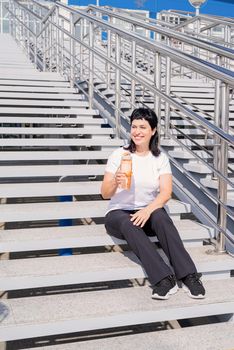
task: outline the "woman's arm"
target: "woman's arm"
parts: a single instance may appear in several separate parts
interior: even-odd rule
[[[103,181],[101,187],[101,194],[104,199],[110,199],[115,193],[118,187],[122,185],[126,178],[125,174],[119,170],[116,170],[118,171],[114,174],[109,172],[105,172]]]
[[[159,193],[155,199],[148,205],[145,208],[141,209],[134,214],[132,216],[131,221],[132,221],[134,225],[138,226],[143,227],[153,211],[159,208],[162,208],[168,201],[171,197],[172,193],[172,175],[170,174],[164,174],[160,176],[159,181]]]

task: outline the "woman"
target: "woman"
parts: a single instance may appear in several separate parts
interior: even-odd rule
[[[131,118],[131,141],[127,147],[116,149],[111,155],[108,160],[101,190],[102,198],[107,199],[111,198],[105,220],[106,229],[109,234],[121,239],[125,239],[130,247],[140,260],[147,274],[153,289],[152,298],[159,299],[168,299],[170,295],[176,293],[178,289],[176,279],[181,280],[185,289],[191,298],[204,298],[205,290],[199,278],[202,274],[198,274],[194,263],[184,247],[177,230],[167,213],[164,206],[171,197],[172,189],[172,176],[169,161],[165,154],[160,152],[158,147],[157,118],[155,113],[149,109],[140,108],[133,111]],[[130,190],[125,190],[121,188],[126,179],[124,173],[120,171],[121,156],[128,150],[132,156],[132,177]],[[158,252],[154,243],[153,244],[147,235],[157,235],[160,244],[174,270],[166,264]]]

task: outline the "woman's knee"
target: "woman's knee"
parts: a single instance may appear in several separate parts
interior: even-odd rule
[[[163,208],[158,208],[160,209],[156,209],[151,215],[151,224],[161,224],[168,223],[173,224],[173,222],[172,220],[165,209]]]
[[[105,218],[105,225],[107,232],[108,233],[117,237],[123,236],[124,232],[124,230],[131,222],[129,213],[125,212],[122,210],[115,210],[113,211],[108,213]]]

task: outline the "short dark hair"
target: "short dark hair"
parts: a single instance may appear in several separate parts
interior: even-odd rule
[[[158,147],[158,130],[157,132],[158,119],[156,113],[152,110],[148,108],[138,108],[134,110],[133,111],[130,117],[130,121],[131,125],[134,120],[139,120],[143,119],[147,121],[149,124],[152,130],[156,127],[156,132],[152,136],[150,140],[149,146],[150,150],[154,156],[158,156],[160,153],[160,151]],[[124,147],[125,149],[131,151],[129,152],[133,153],[136,151],[136,147],[135,143],[131,140],[128,146]]]

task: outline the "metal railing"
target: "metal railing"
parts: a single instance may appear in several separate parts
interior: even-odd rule
[[[177,20],[174,23],[174,30],[179,30],[194,35],[194,32],[196,32],[198,36],[206,38],[207,41],[212,41],[216,42],[222,40],[223,45],[227,47],[234,48],[233,34],[234,36],[234,21],[229,18],[214,16],[207,15],[191,16],[186,15],[181,11],[172,10],[170,11],[161,11],[158,15],[158,20],[163,20],[167,23],[170,23],[170,17],[172,16]]]
[[[106,8],[98,7],[93,5],[89,5],[88,11],[94,14],[99,17],[103,15],[106,15],[108,21],[111,22],[113,18],[119,20],[124,23],[132,25],[132,31],[136,31],[137,29],[142,28],[148,33],[150,33],[150,37],[160,41],[178,49],[181,49],[183,52],[194,53],[199,57],[215,63],[219,60],[222,62],[222,65],[228,68],[231,66],[234,67],[234,50],[228,49],[223,46],[215,45],[204,40],[198,38],[194,38],[174,30],[170,28],[171,29],[164,28],[158,25],[147,23],[148,19],[141,20],[137,18],[137,19],[125,13],[125,14],[113,10],[107,10]]]
[[[229,104],[234,85],[234,73],[228,69],[187,54],[165,44],[141,37],[134,32],[128,31],[98,17],[79,10],[75,10],[60,3],[53,4],[47,10],[35,1],[22,2],[15,0],[11,0],[9,4],[10,22],[11,33],[24,48],[38,69],[45,71],[58,71],[70,81],[72,87],[76,86],[86,94],[91,108],[95,102],[94,96],[100,96],[114,111],[114,116],[110,116],[109,120],[116,130],[116,137],[128,137],[129,125],[129,119],[123,109],[131,110],[140,104],[149,105],[156,110],[159,120],[161,138],[172,139],[192,153],[195,159],[204,163],[204,159],[194,152],[194,148],[202,148],[206,151],[212,145],[214,160],[207,165],[217,179],[218,183],[217,195],[204,186],[188,172],[182,169],[217,205],[217,220],[206,214],[210,224],[218,230],[218,251],[224,250],[224,236],[234,239],[227,231],[226,226],[227,215],[233,218],[233,212],[227,204],[227,186],[234,188],[233,184],[228,177],[228,150],[234,148],[234,137],[229,134]],[[179,67],[183,72],[183,79],[189,71],[198,78],[199,85],[202,81],[212,91],[215,102],[214,115],[209,114],[207,118],[197,110],[197,106],[189,103],[173,92],[174,77],[171,72]],[[198,142],[184,133],[173,124],[173,112],[192,127],[196,126],[202,133],[203,146]],[[142,53],[151,66],[147,71],[143,70],[139,63]],[[174,165],[179,166],[175,160],[171,159]]]

